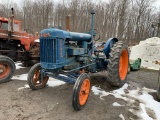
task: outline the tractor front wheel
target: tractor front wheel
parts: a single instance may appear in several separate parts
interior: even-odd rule
[[[14,74],[16,67],[13,60],[6,56],[0,55],[0,83],[2,83],[10,81],[11,78]]]
[[[109,55],[108,66],[107,65],[108,71],[108,79],[110,83],[114,86],[120,87],[126,82],[126,78],[128,70],[129,60],[129,54],[127,45],[121,41],[119,41],[114,44],[114,45],[111,49],[111,51]]]
[[[49,78],[48,76],[44,76],[42,80],[41,77],[41,68],[40,63],[38,63],[34,65],[30,70],[28,74],[27,80],[28,84],[32,90],[37,90],[42,88],[45,87],[47,82]]]
[[[82,73],[78,78],[74,86],[73,93],[72,104],[75,110],[77,110],[77,111],[82,109],[85,105],[88,99],[90,91],[91,86],[90,82],[90,78],[86,73]]]

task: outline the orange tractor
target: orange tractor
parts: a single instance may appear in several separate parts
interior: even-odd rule
[[[22,31],[21,28],[21,21],[17,20],[14,20],[14,11],[12,7],[11,12],[11,16],[8,20],[7,18],[0,17],[0,83],[9,81],[10,79],[13,75],[15,71],[15,67],[16,69],[14,62],[16,61],[20,61],[26,66],[39,62],[39,46],[40,48],[39,41],[39,37],[37,34],[35,35],[30,34],[26,31]]]

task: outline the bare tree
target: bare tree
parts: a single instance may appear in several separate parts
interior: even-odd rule
[[[11,6],[15,8],[15,19],[22,20],[23,28],[27,28],[31,31],[35,32],[36,31],[40,31],[50,26],[60,27],[61,25],[62,29],[66,28],[65,24],[65,20],[66,16],[70,14],[71,18],[71,31],[80,32],[86,32],[90,30],[91,26],[91,18],[90,11],[94,8],[96,12],[95,17],[95,27],[96,31],[100,34],[102,42],[106,40],[111,37],[117,37],[121,39],[126,41],[131,44],[139,41],[139,40],[147,38],[151,36],[151,31],[150,33],[151,26],[151,22],[159,20],[159,13],[154,11],[153,7],[151,6],[154,0],[110,0],[107,2],[98,1],[96,3],[89,0],[71,0],[66,2],[62,0],[62,2],[57,3],[53,3],[52,0],[37,0],[33,1],[29,0],[23,0],[22,4],[18,5],[8,0],[4,3],[0,4],[0,16],[9,18]]]

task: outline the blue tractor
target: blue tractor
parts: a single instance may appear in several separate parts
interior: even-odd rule
[[[125,83],[128,69],[129,61],[129,57],[128,48],[126,44],[116,38],[111,38],[108,40],[100,47],[102,49],[97,49],[95,46],[95,40],[96,32],[94,28],[94,17],[95,13],[92,9],[91,16],[92,14],[91,25],[91,29],[88,33],[84,33],[70,32],[65,30],[59,29],[53,27],[46,29],[42,30],[40,34],[41,35],[40,40],[40,63],[35,64],[30,70],[28,74],[28,83],[31,89],[34,90],[44,88],[49,78],[50,77],[58,79],[70,83],[74,83],[73,95],[72,104],[75,110],[81,110],[85,105],[88,99],[90,91],[91,85],[90,80],[90,76],[86,73],[94,73],[104,71],[108,71],[108,76],[107,80],[114,86],[120,87]]]

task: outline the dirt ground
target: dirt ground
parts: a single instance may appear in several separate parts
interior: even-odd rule
[[[24,89],[18,90],[18,88],[23,87],[27,83],[26,81],[12,80],[6,83],[0,84],[0,120],[120,120],[122,119],[118,116],[122,113],[126,120],[138,120],[139,118],[128,110],[133,106],[127,104],[124,100],[116,98],[111,95],[104,97],[103,96],[103,100],[99,98],[99,95],[95,95],[91,92],[87,103],[84,109],[80,111],[75,111],[72,106],[72,102],[73,84],[65,84],[60,86],[54,87],[46,87],[40,90],[33,91],[30,89]],[[144,86],[152,89],[156,89],[158,76],[158,71],[148,70],[140,69],[142,70],[131,72],[128,75],[127,79],[127,83],[130,84],[130,89],[134,89],[138,87],[143,88]],[[98,77],[92,77],[92,85],[97,86],[108,92],[117,89],[113,87],[106,81],[102,78]],[[21,68],[16,71],[15,75],[26,74],[30,68]],[[112,102],[117,102],[125,106],[114,107]],[[155,98],[156,100],[156,93],[151,93]],[[151,116],[154,118],[154,115]]]

